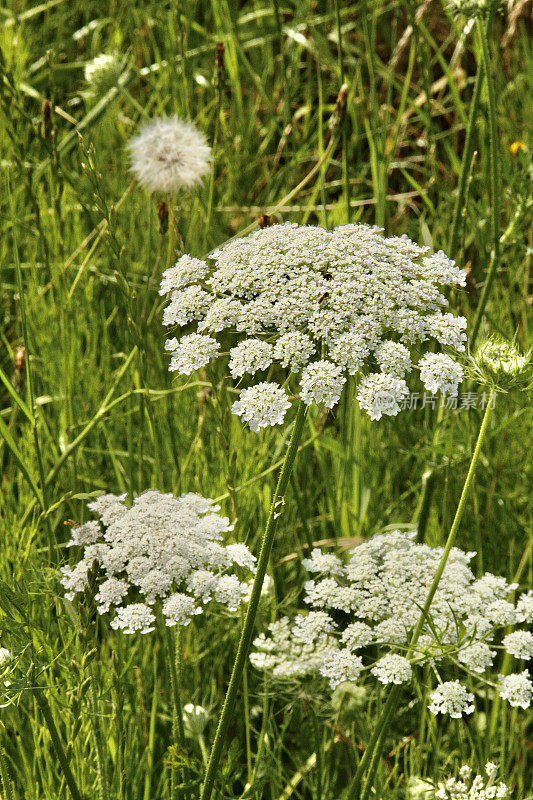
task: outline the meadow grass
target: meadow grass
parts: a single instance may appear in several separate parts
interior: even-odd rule
[[[158,284],[175,246],[157,219],[157,201],[131,182],[125,143],[143,120],[166,113],[195,120],[213,145],[213,173],[200,190],[173,198],[173,212],[185,252],[200,256],[269,213],[274,219],[334,226],[352,220],[375,224],[451,254],[468,272],[467,291],[452,292],[450,306],[483,335],[495,332],[529,349],[531,285],[531,27],[524,18],[508,36],[509,13],[491,18],[486,41],[436,1],[417,7],[404,0],[257,2],[100,3],[53,0],[37,5],[22,0],[0,9],[1,287],[2,291],[0,451],[1,477],[0,645],[21,653],[22,669],[0,695],[0,796],[5,800],[57,800],[70,796],[69,769],[80,797],[101,800],[168,800],[172,764],[184,778],[179,797],[198,797],[243,620],[206,614],[183,632],[182,701],[200,704],[211,712],[203,741],[189,737],[185,751],[172,743],[172,699],[161,640],[156,636],[125,637],[97,617],[90,591],[77,607],[64,604],[57,567],[65,561],[70,522],[87,520],[86,500],[104,491],[134,494],[148,488],[213,496],[236,523],[237,538],[257,553],[291,428],[252,434],[230,411],[236,392],[219,365],[175,381],[168,372]],[[317,541],[336,552],[389,527],[409,529],[422,520],[424,541],[443,545],[450,530],[484,409],[413,409],[375,424],[357,410],[351,385],[334,412],[310,409],[270,559],[275,598],[260,604],[256,630],[298,603],[305,578],[298,559]],[[336,705],[300,686],[270,685],[249,665],[218,776],[217,797],[334,800],[347,788],[385,700],[380,691]],[[519,800],[532,794],[531,712],[507,708],[489,689],[470,720],[441,722],[427,712],[427,696],[435,681],[429,670],[414,699],[402,695],[375,774],[374,797],[405,798],[411,775],[437,780],[465,762],[480,770],[491,759]],[[491,571],[531,588],[531,416],[527,393],[498,395],[455,544],[476,553],[474,572]],[[100,53],[116,53],[123,60],[119,78],[92,91],[84,78],[84,65]],[[333,133],[328,126],[342,83],[348,86],[345,112]],[[492,119],[486,80],[475,81],[485,57],[490,65],[494,105]],[[477,112],[467,138],[473,103]]]

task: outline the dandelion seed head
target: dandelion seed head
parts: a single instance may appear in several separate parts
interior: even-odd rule
[[[150,121],[142,125],[138,133],[128,143],[131,160],[131,169],[140,184],[150,192],[173,193],[181,189],[190,189],[199,184],[210,169],[211,150],[204,135],[193,123],[180,120],[176,117],[165,116]]]

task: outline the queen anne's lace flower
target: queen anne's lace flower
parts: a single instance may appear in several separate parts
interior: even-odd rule
[[[518,658],[528,660],[533,658],[533,634],[529,631],[518,630],[511,633],[504,637],[502,644],[508,653]]]
[[[447,393],[452,396],[457,396],[458,388],[458,384],[462,381],[463,375],[463,368],[447,355],[439,353],[439,354],[428,353],[420,360],[419,364],[421,379],[424,385],[427,390],[434,393],[440,390],[443,394]]]
[[[240,377],[246,373],[254,374],[258,371],[268,369],[273,360],[273,349],[272,345],[264,341],[257,339],[249,339],[241,342],[230,351],[230,357],[229,368],[233,378]]]
[[[345,681],[356,682],[363,668],[363,663],[360,657],[352,653],[347,649],[339,649],[337,650],[326,650],[323,656],[322,663],[319,671],[322,676],[329,679],[330,688],[334,689],[341,683]]]
[[[410,681],[412,677],[412,669],[409,661],[403,656],[396,654],[389,654],[378,660],[371,671],[382,684],[402,684]]]
[[[315,346],[309,336],[299,331],[292,331],[282,335],[277,340],[274,349],[274,358],[279,361],[283,367],[290,367],[291,372],[299,372],[302,367],[306,365],[315,351]]]
[[[12,657],[12,653],[6,648],[0,646],[0,668],[5,666],[11,661]]]
[[[469,714],[473,712],[475,707],[473,706],[474,695],[468,691],[459,681],[450,681],[439,685],[430,695],[431,702],[428,707],[431,712],[436,715],[440,713],[449,715],[453,718],[460,718],[465,714]]]
[[[477,673],[484,673],[486,669],[492,665],[496,652],[491,650],[489,646],[484,642],[474,642],[474,643],[460,650],[458,654],[458,660],[462,663],[469,669]]]
[[[519,621],[533,624],[533,592],[531,589],[528,593],[521,596],[517,604],[517,610],[519,617]]]
[[[362,377],[358,398],[361,406],[374,419],[399,412],[408,389],[402,376],[411,370],[413,358],[409,346],[431,338],[457,351],[464,350],[466,319],[440,311],[447,303],[442,287],[465,284],[465,273],[442,253],[431,254],[405,236],[385,238],[378,228],[360,224],[339,226],[331,232],[316,226],[300,226],[288,223],[269,227],[227,242],[203,261],[185,256],[164,274],[160,292],[172,294],[163,317],[163,324],[183,326],[197,323],[197,333],[217,334],[227,330],[238,340],[231,350],[230,370],[236,379],[271,367],[282,384],[301,371],[301,396],[305,402],[332,406],[338,403],[346,373]],[[252,429],[281,423],[284,414],[262,415],[263,422]],[[447,362],[446,376],[441,361],[439,373],[432,378],[451,383],[452,369]],[[252,400],[256,406],[263,391],[272,397],[271,384],[260,384]],[[456,386],[461,369],[457,364],[453,376]],[[376,361],[381,372],[368,375]],[[241,413],[241,405],[235,404],[233,413]]]
[[[232,405],[232,413],[242,417],[249,425],[252,431],[257,432],[261,428],[282,423],[290,404],[287,396],[283,389],[274,383],[263,382],[247,389],[242,390],[238,400]]]
[[[135,498],[131,508],[126,505],[125,496],[103,495],[88,505],[103,523],[93,522],[72,530],[72,545],[84,545],[83,558],[73,567],[67,565],[61,568],[63,585],[70,600],[87,586],[87,571],[95,561],[106,576],[99,585],[95,599],[99,613],[112,613],[111,626],[127,633],[153,631],[156,607],[161,607],[167,625],[187,625],[195,614],[202,613],[203,606],[213,600],[232,611],[238,607],[249,590],[249,584],[233,573],[237,568],[248,573],[255,571],[255,558],[244,544],[221,544],[222,536],[232,530],[229,520],[217,513],[219,509],[212,501],[191,493],[176,498],[172,495],[149,490]]]
[[[500,675],[500,682],[498,690],[499,694],[502,698],[507,700],[512,707],[521,707],[526,710],[531,704],[533,696],[533,682],[530,680],[528,671],[526,669],[521,673],[504,676]]]
[[[178,290],[203,280],[207,275],[209,270],[207,264],[203,260],[186,255],[183,255],[174,266],[167,268],[163,273],[159,293],[161,296],[172,290]]]
[[[510,789],[502,782],[494,783],[498,768],[495,764],[489,762],[484,766],[488,781],[481,775],[477,775],[472,780],[472,769],[466,764],[459,770],[460,780],[450,778],[443,782],[439,782],[436,791],[430,795],[437,800],[503,800],[510,796]]]
[[[411,661],[405,657],[443,553],[443,548],[416,543],[416,534],[393,531],[373,537],[352,549],[346,562],[336,555],[314,548],[303,565],[314,577],[305,583],[304,601],[310,610],[307,616],[299,615],[292,621],[286,617],[270,625],[267,634],[261,634],[254,643],[255,648],[250,657],[253,665],[278,677],[300,677],[320,674],[328,678],[333,688],[345,680],[356,680],[347,676],[350,665],[360,672],[365,667],[382,683],[401,683],[409,681],[416,665],[431,662],[445,662],[451,656],[470,673],[482,674],[491,666],[496,653],[490,646],[498,633],[497,628],[506,627],[512,609],[515,621],[519,616],[514,604],[505,599],[518,587],[503,578],[487,573],[476,580],[468,563],[475,554],[452,548],[431,605],[428,619],[423,623],[417,643],[410,655]],[[443,714],[448,708],[455,712],[462,704],[453,705],[454,698],[465,698],[466,689],[456,682],[442,684],[434,702]],[[492,623],[487,609],[499,609]]]
[[[209,336],[194,333],[183,337],[180,341],[176,338],[167,340],[164,348],[172,353],[169,371],[176,371],[180,374],[189,375],[196,370],[208,364],[210,360],[216,357],[220,348],[219,343],[213,338]]]
[[[357,396],[360,407],[368,413],[371,419],[378,420],[384,415],[395,416],[401,410],[403,402],[408,394],[408,388],[405,381],[390,374],[383,373],[373,373],[362,379]]]
[[[346,378],[342,376],[342,372],[341,368],[327,361],[318,361],[310,364],[303,370],[301,378],[301,397],[306,406],[314,402],[325,405],[326,408],[331,408],[338,403]]]
[[[411,369],[411,355],[406,346],[398,342],[388,341],[383,341],[375,351],[375,357],[382,372],[401,378]]]
[[[183,188],[190,189],[201,182],[210,169],[211,151],[205,137],[193,123],[181,121],[176,117],[164,117],[149,121],[143,125],[136,136],[129,141],[128,146],[131,158],[131,169],[140,184],[152,192],[171,193]]]

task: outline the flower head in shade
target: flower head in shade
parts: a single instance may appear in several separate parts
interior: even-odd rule
[[[90,95],[96,99],[100,99],[107,92],[117,84],[124,70],[125,64],[116,54],[100,54],[90,61],[86,63],[84,71],[85,79],[88,85]]]
[[[459,769],[459,779],[450,778],[445,781],[439,782],[435,792],[429,795],[437,800],[503,800],[511,795],[510,789],[502,782],[495,783],[498,767],[489,761],[485,766],[486,779],[483,775],[472,776],[472,769],[467,764]]]
[[[180,120],[176,117],[165,116],[150,121],[142,125],[137,135],[130,139],[127,146],[130,153],[132,171],[141,185],[147,188],[149,192],[173,193],[181,189],[190,189],[199,184],[210,169],[211,150],[204,135],[193,123]]]
[[[416,542],[414,533],[391,531],[373,537],[349,551],[347,560],[316,548],[301,562],[312,578],[305,583],[304,601],[309,609],[308,613],[274,622],[255,641],[250,658],[254,666],[278,678],[321,676],[327,678],[332,689],[345,681],[353,681],[369,672],[384,685],[410,683],[419,664],[439,662],[439,669],[453,663],[480,678],[492,665],[497,652],[489,647],[501,634],[499,629],[523,619],[516,606],[507,598],[518,586],[490,573],[476,579],[468,563],[475,554],[452,548],[417,643],[407,659],[413,634],[444,550]],[[439,687],[432,705],[442,713],[455,713],[471,704],[470,696],[457,680]],[[510,652],[525,653],[529,645],[529,637],[508,634],[503,643]],[[524,679],[518,676],[522,691],[526,692]]]
[[[99,614],[111,614],[111,626],[126,633],[149,632],[154,629],[157,609],[161,610],[168,626],[186,625],[211,602],[233,611],[244,601],[249,592],[249,582],[241,578],[255,571],[255,558],[244,544],[223,544],[223,534],[229,533],[233,527],[211,500],[195,494],[185,494],[180,497],[149,490],[135,498],[131,507],[127,505],[125,495],[103,495],[88,505],[101,521],[90,521],[73,529],[70,545],[83,547],[83,557],[74,567],[67,565],[61,568],[61,582],[70,601],[87,586],[87,572],[96,561],[102,573],[95,598]]]
[[[331,409],[338,403],[348,374],[359,380],[358,404],[374,419],[399,413],[407,393],[406,374],[413,370],[431,340],[457,353],[465,349],[465,318],[442,312],[448,303],[443,290],[448,286],[465,285],[465,273],[441,252],[431,253],[405,236],[386,238],[378,228],[361,224],[340,226],[331,231],[318,227],[287,223],[275,225],[227,242],[203,261],[185,256],[164,273],[160,292],[170,295],[163,317],[163,325],[189,327],[182,337],[169,340],[176,343],[192,335],[208,337],[202,352],[212,347],[212,359],[217,354],[211,339],[224,332],[224,342],[230,342],[229,369],[233,378],[243,385],[241,399],[258,403],[263,393],[268,400],[281,390],[284,398],[299,394],[306,405],[315,404]],[[448,354],[445,362],[435,362],[432,375],[435,391],[456,392],[463,371]],[[184,376],[195,370],[195,359],[183,359],[178,370]],[[268,426],[283,421],[284,413],[261,417]],[[233,409],[246,419],[239,403]],[[256,389],[252,396],[243,393]]]

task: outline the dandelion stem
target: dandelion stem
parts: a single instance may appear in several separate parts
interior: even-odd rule
[[[500,189],[496,116],[496,107],[493,82],[491,77],[490,64],[487,36],[487,29],[484,23],[478,18],[477,27],[481,44],[483,65],[486,81],[488,105],[489,153],[491,204],[491,223],[492,247],[490,263],[477,309],[472,331],[470,337],[470,346],[473,350],[478,335],[481,323],[493,282],[496,270],[500,262],[500,236],[499,229],[500,199]]]
[[[228,725],[232,714],[244,667],[251,643],[256,615],[260,599],[263,582],[271,551],[277,525],[277,520],[284,502],[284,497],[295,460],[307,413],[307,407],[300,401],[293,430],[273,498],[262,542],[250,600],[243,625],[237,652],[228,688],[213,744],[202,790],[200,800],[209,800],[212,793]]]

